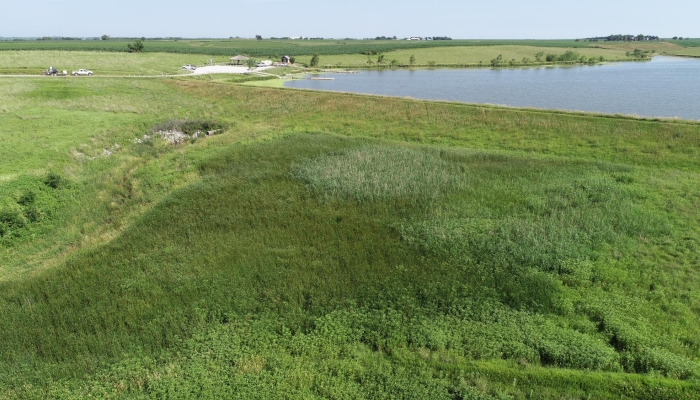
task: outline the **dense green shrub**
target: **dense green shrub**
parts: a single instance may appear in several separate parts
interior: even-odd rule
[[[58,189],[64,184],[63,179],[59,174],[52,172],[50,172],[46,177],[44,181],[45,184],[53,189]]]
[[[17,203],[23,206],[29,206],[34,204],[36,200],[36,194],[34,191],[28,190],[21,195],[17,201]]]
[[[10,207],[0,209],[0,224],[10,229],[23,227],[27,223],[26,219],[20,209],[14,208],[8,208]]]

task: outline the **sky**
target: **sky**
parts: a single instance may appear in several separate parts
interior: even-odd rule
[[[0,0],[0,37],[31,37],[50,36],[93,37],[105,34],[115,37],[176,37],[217,38],[262,36],[267,37],[299,36],[333,38],[363,38],[379,36],[449,36],[456,39],[539,39],[578,38],[616,34],[643,34],[664,37],[700,37],[700,0],[677,0],[670,3],[645,0],[530,1],[502,0],[498,1],[394,0],[171,0],[124,0],[114,1],[76,0],[70,1],[42,0],[37,2]]]

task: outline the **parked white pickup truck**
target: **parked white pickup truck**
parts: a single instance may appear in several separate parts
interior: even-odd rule
[[[93,74],[93,72],[85,69],[80,69],[77,71],[73,71],[72,74],[74,76],[92,76]]]

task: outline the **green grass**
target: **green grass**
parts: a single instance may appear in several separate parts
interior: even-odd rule
[[[322,56],[322,64],[328,66],[353,66],[366,64],[369,53],[375,61],[378,54],[385,54],[387,64],[395,58],[401,65],[408,65],[410,56],[415,55],[417,65],[425,65],[430,61],[446,65],[485,64],[501,53],[506,61],[513,59],[520,62],[526,57],[534,61],[534,54],[540,51],[558,54],[570,48],[585,56],[603,56],[608,59],[625,59],[625,51],[631,51],[637,48],[654,50],[658,53],[683,54],[684,50],[697,47],[697,40],[667,41],[644,43],[609,42],[577,42],[573,40],[477,40],[421,41],[329,40],[312,41],[283,40],[212,39],[208,40],[147,40],[143,53],[124,57],[129,40],[83,41],[0,41],[0,73],[14,73],[36,74],[52,65],[62,69],[91,68],[103,74],[148,74],[175,73],[180,66],[186,64],[202,65],[212,58],[217,63],[227,63],[229,57],[239,54],[245,54],[253,57],[278,59],[283,55],[297,56],[299,61],[307,62],[314,53]],[[82,56],[74,52],[91,53]]]
[[[234,85],[230,76],[196,79],[2,80],[0,115],[0,223],[5,226],[0,249],[0,396],[8,398],[162,397],[317,398],[691,398],[697,393],[700,355],[699,233],[697,175],[700,170],[700,124],[387,98]],[[228,127],[225,133],[174,146],[158,140],[133,141],[170,121],[216,121]]]
[[[143,52],[156,52],[190,54],[199,54],[215,56],[232,56],[238,54],[245,54],[256,57],[311,55],[316,54],[330,55],[347,54],[357,54],[367,52],[386,52],[401,49],[414,49],[438,47],[469,46],[510,45],[580,48],[591,47],[591,43],[571,40],[463,40],[441,41],[400,41],[348,40],[265,40],[261,41],[244,39],[221,39],[199,40],[146,40]],[[52,41],[8,41],[0,42],[0,50],[41,50],[127,52],[127,44],[134,41],[121,39],[104,41]]]
[[[681,50],[677,50],[672,53],[674,55],[683,56],[696,57],[694,58],[700,57],[700,47],[686,47]]]
[[[415,65],[424,66],[432,61],[439,65],[477,65],[481,63],[485,66],[490,66],[490,61],[501,54],[506,63],[514,58],[519,64],[524,58],[528,58],[533,64],[536,59],[535,55],[540,52],[547,54],[561,54],[572,48],[562,48],[540,47],[517,45],[493,45],[484,46],[444,47],[409,49],[396,50],[384,53],[384,66],[389,66],[392,60],[396,60],[399,65],[405,66],[410,65],[410,57],[415,56]],[[367,64],[368,56],[361,54],[348,54],[346,55],[331,55],[320,57],[320,65],[329,67],[338,66],[372,66],[376,67],[378,55],[373,55],[368,58],[375,64]],[[602,56],[608,60],[626,59],[625,50],[591,48],[578,48],[574,51],[589,58]],[[308,64],[311,56],[301,56],[295,61]]]
[[[263,73],[272,74],[282,76],[290,74],[296,74],[300,73],[304,71],[302,68],[294,67],[278,67],[274,68],[266,69]]]
[[[696,38],[695,39],[673,40],[667,40],[667,42],[672,43],[685,48],[700,47],[700,39]]]
[[[30,50],[28,51],[0,51],[0,74],[16,74],[21,73],[39,75],[50,66],[69,72],[82,68],[92,70],[97,75],[151,75],[187,73],[179,68],[186,64],[203,65],[211,58],[206,56],[162,53],[123,54],[111,52],[83,51],[44,51]],[[217,62],[224,63],[229,60],[219,56]]]

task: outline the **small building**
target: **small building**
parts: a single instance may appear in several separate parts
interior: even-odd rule
[[[281,58],[281,62],[284,64],[288,64],[291,63],[291,58],[288,56],[286,55]]]
[[[248,61],[250,57],[246,57],[242,55],[238,55],[234,57],[231,57],[229,60],[229,64],[234,65],[241,65],[241,63],[244,63]]]

